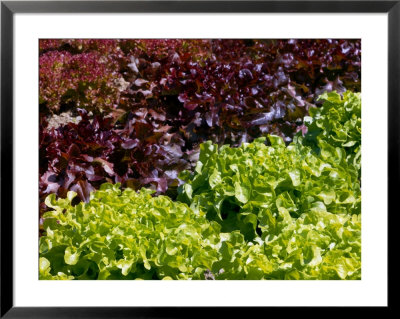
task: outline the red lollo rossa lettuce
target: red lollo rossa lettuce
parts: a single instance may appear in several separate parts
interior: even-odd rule
[[[93,50],[76,54],[63,50],[48,50],[41,54],[39,58],[39,101],[42,111],[54,113],[67,109],[83,108],[97,112],[101,112],[105,110],[117,108],[120,102],[120,98],[121,92],[125,90],[127,85],[120,73],[118,60],[120,56],[116,53],[108,53],[106,49],[98,51]]]

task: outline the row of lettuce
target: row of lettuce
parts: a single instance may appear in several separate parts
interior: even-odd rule
[[[211,142],[201,143],[199,159],[193,172],[184,170],[179,176],[185,183],[179,187],[179,194],[176,201],[164,195],[154,196],[153,191],[143,187],[139,192],[129,188],[122,190],[119,183],[104,183],[99,190],[90,193],[90,201],[74,204],[75,192],[69,191],[66,198],[57,198],[53,193],[46,198],[46,205],[52,209],[44,214],[44,234],[40,239],[39,278],[48,279],[267,279],[361,279],[361,97],[359,93],[346,92],[342,96],[336,93],[328,93],[321,96],[323,107],[310,109],[310,116],[305,119],[308,131],[305,135],[298,133],[288,146],[281,137],[273,135],[246,143],[236,148],[226,145],[221,147]]]

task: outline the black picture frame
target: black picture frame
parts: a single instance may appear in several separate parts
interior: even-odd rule
[[[170,318],[217,315],[228,316],[242,314],[250,317],[255,312],[265,311],[265,309],[256,307],[249,308],[203,307],[198,308],[188,307],[116,307],[38,307],[14,307],[13,296],[13,186],[13,109],[13,21],[15,13],[121,13],[131,12],[144,13],[148,12],[167,13],[222,13],[226,12],[249,13],[388,13],[388,150],[388,211],[389,225],[393,225],[393,215],[398,209],[396,200],[398,196],[400,152],[400,127],[398,123],[400,116],[400,0],[390,1],[259,1],[1,1],[1,146],[1,195],[0,199],[1,207],[1,263],[0,267],[1,301],[0,318],[11,318]],[[309,312],[308,307],[290,307],[290,310],[300,314]],[[271,306],[267,311],[269,315],[283,311]],[[336,307],[329,310],[332,314],[340,314],[343,310]],[[393,232],[388,232],[388,246],[390,251],[392,237]],[[389,296],[388,307],[381,307],[380,310],[390,310],[391,300]]]

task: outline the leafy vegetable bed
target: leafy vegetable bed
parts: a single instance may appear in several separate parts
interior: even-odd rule
[[[46,205],[52,209],[43,215],[45,235],[40,238],[40,279],[361,279],[361,189],[360,185],[361,109],[360,94],[347,92],[342,97],[336,93],[323,94],[321,98],[326,101],[320,109],[310,109],[310,117],[306,119],[307,134],[298,133],[291,144],[286,145],[282,137],[269,134],[268,139],[260,138],[236,148],[206,142],[200,145],[200,155],[193,172],[185,171],[179,174],[184,183],[180,185],[176,202],[163,195],[153,197],[150,190],[144,188],[137,192],[129,188],[122,191],[119,184],[102,184],[99,190],[90,193],[88,202],[74,203],[75,192],[70,191],[64,199],[51,194],[46,199]]]
[[[40,110],[40,164],[39,178],[40,216],[48,209],[43,201],[50,193],[65,198],[70,190],[78,194],[75,200],[89,201],[89,194],[105,182],[116,183],[138,190],[142,187],[152,188],[159,194],[166,194],[175,200],[178,188],[183,182],[177,175],[184,170],[193,170],[199,157],[199,145],[209,140],[219,145],[227,144],[235,147],[259,137],[271,134],[281,136],[288,144],[297,132],[306,132],[303,117],[309,115],[309,110],[321,104],[317,99],[320,94],[334,90],[342,94],[345,90],[360,91],[361,44],[359,40],[40,40],[39,96]],[[353,142],[357,135],[345,141],[343,135],[331,137],[354,153],[353,158],[358,160],[357,145],[344,144]],[[325,130],[333,123],[316,123]]]

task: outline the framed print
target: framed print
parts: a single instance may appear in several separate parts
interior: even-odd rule
[[[309,307],[342,311],[340,307],[378,307],[389,310],[389,211],[393,215],[399,163],[399,31],[400,3],[396,1],[1,1],[1,317],[188,317],[192,312],[229,314],[283,310],[307,311]]]

